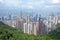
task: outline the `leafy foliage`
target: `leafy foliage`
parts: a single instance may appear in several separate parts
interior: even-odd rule
[[[56,26],[56,30],[53,31],[51,35],[50,33],[50,37],[55,40],[60,40],[60,24],[59,22]]]
[[[0,40],[55,40],[60,39],[59,35],[60,37],[60,24],[57,25],[57,29],[53,32],[52,33],[52,34],[44,36],[37,36],[25,34],[20,30],[15,28],[13,28],[9,26],[4,24],[5,23],[0,22]]]

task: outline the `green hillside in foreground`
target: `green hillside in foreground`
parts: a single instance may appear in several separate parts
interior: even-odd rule
[[[44,36],[37,36],[25,34],[20,30],[15,28],[13,28],[9,26],[4,24],[5,23],[0,22],[0,40],[60,40],[60,24],[57,24],[57,29],[52,32],[52,34]]]

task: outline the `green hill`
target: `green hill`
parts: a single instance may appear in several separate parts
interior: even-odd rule
[[[48,35],[44,36],[37,36],[25,34],[20,30],[9,26],[4,24],[5,23],[0,22],[0,40],[58,40],[56,39],[60,38],[59,35],[60,37],[60,28],[59,29],[58,27],[60,27],[60,25],[59,23],[57,26],[57,29],[50,35],[46,36]]]
[[[5,23],[0,22],[0,40],[10,40],[11,38],[11,40],[15,39],[15,35],[17,38],[18,36],[17,37],[18,33],[21,34],[19,33],[23,34],[23,32],[19,30],[17,30],[17,29],[4,24]]]
[[[57,27],[56,30],[53,31],[51,35],[50,33],[50,37],[55,40],[60,40],[60,23],[59,23],[55,26]]]

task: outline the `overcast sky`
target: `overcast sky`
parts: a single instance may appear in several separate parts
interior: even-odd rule
[[[0,10],[3,9],[12,8],[25,9],[35,9],[39,10],[40,8],[40,12],[42,10],[48,9],[46,10],[50,9],[48,10],[53,10],[53,8],[56,12],[56,10],[60,11],[60,0],[0,0]],[[0,12],[0,14],[1,14],[1,13]]]
[[[60,4],[60,0],[0,0],[0,4],[4,4],[9,7],[13,7],[22,8],[20,7],[25,8],[34,8],[43,6],[48,8],[51,7],[55,7],[52,5],[56,4]],[[51,5],[46,5],[46,4],[50,4]]]

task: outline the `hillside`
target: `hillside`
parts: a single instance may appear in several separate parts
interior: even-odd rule
[[[51,35],[50,33],[50,37],[55,40],[60,40],[60,23],[59,23],[55,26],[57,27],[56,30],[53,31]]]
[[[60,25],[60,24],[57,25],[57,29],[51,34],[47,36],[48,35],[44,36],[37,36],[25,34],[20,30],[15,28],[13,28],[9,26],[4,24],[5,23],[0,22],[0,40],[55,40],[60,39],[59,35],[60,37],[60,27],[59,29]]]

